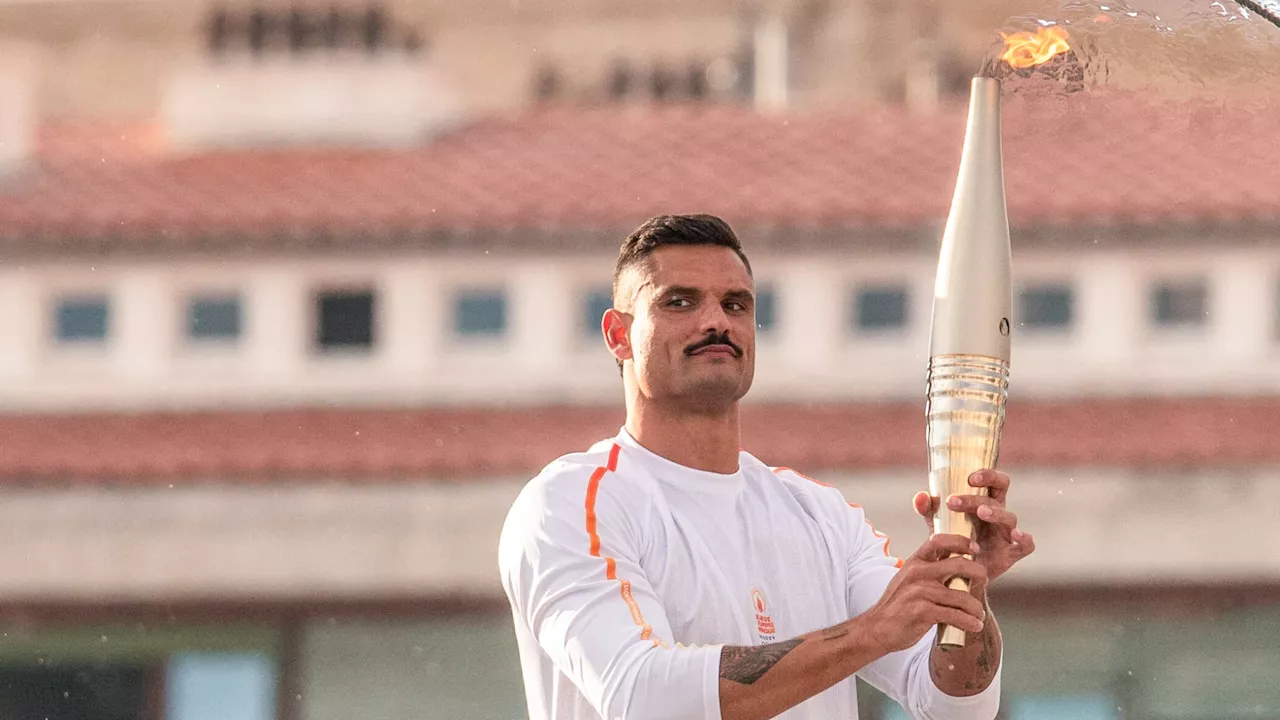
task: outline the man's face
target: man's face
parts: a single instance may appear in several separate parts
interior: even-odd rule
[[[633,294],[629,339],[634,371],[641,393],[649,398],[674,401],[695,412],[721,412],[745,395],[752,383],[754,371],[755,329],[754,281],[735,251],[719,245],[665,246],[651,253],[646,264],[628,271],[632,276],[626,286]]]

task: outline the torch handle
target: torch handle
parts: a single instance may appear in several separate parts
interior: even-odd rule
[[[963,629],[943,623],[938,626],[937,641],[939,645],[959,648],[964,647],[967,641],[967,634]],[[955,577],[948,582],[947,587],[951,589],[967,593],[970,591],[970,584],[967,579],[960,577]]]
[[[1009,364],[1001,359],[971,355],[943,355],[931,358],[929,368],[926,417],[930,494],[939,499],[939,507],[934,519],[934,532],[974,537],[974,527],[969,514],[949,510],[945,505],[946,497],[959,494],[985,494],[985,489],[970,486],[967,479],[974,472],[996,466],[1005,413]],[[944,624],[939,626],[937,642],[942,645],[962,647],[967,643],[964,631]],[[956,577],[948,581],[948,587],[968,592],[970,584],[966,578]]]

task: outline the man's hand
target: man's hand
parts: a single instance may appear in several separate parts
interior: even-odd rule
[[[931,537],[911,556],[889,584],[878,603],[858,618],[866,621],[869,634],[873,634],[887,653],[910,648],[937,624],[944,623],[975,633],[982,630],[985,617],[985,606],[971,594],[947,588],[945,583],[952,577],[963,576],[976,583],[985,583],[988,574],[980,563],[958,556],[974,553],[977,548],[968,538],[951,534],[938,534]]]
[[[995,579],[1009,570],[1014,564],[1034,551],[1035,545],[1032,535],[1017,528],[1018,517],[1005,506],[1011,479],[1007,474],[991,469],[976,471],[969,478],[970,486],[989,490],[986,496],[965,494],[955,495],[947,499],[949,509],[969,514],[974,520],[976,540],[979,547],[975,560],[985,568],[988,581]],[[938,510],[939,499],[924,492],[916,493],[913,503],[916,510],[925,520],[932,533],[934,517]]]

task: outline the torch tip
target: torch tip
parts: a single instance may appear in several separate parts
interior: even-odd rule
[[[989,55],[984,59],[979,71],[973,76],[976,78],[999,79],[999,65],[1001,61],[999,58]]]

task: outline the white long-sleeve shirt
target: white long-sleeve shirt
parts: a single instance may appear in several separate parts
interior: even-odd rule
[[[531,720],[719,720],[719,659],[722,645],[764,645],[835,625],[865,612],[878,601],[902,561],[889,555],[888,538],[873,528],[859,506],[847,503],[839,491],[785,468],[771,468],[745,451],[740,453],[738,473],[720,474],[680,466],[643,448],[623,429],[616,437],[553,461],[523,489],[507,515],[499,545],[499,572],[511,606]],[[947,695],[934,685],[927,671],[933,631],[909,649],[884,656],[856,673],[919,719],[990,720],[999,708],[1000,676],[982,693],[964,699]],[[778,716],[790,720],[854,720],[857,716],[855,680],[851,677]]]

